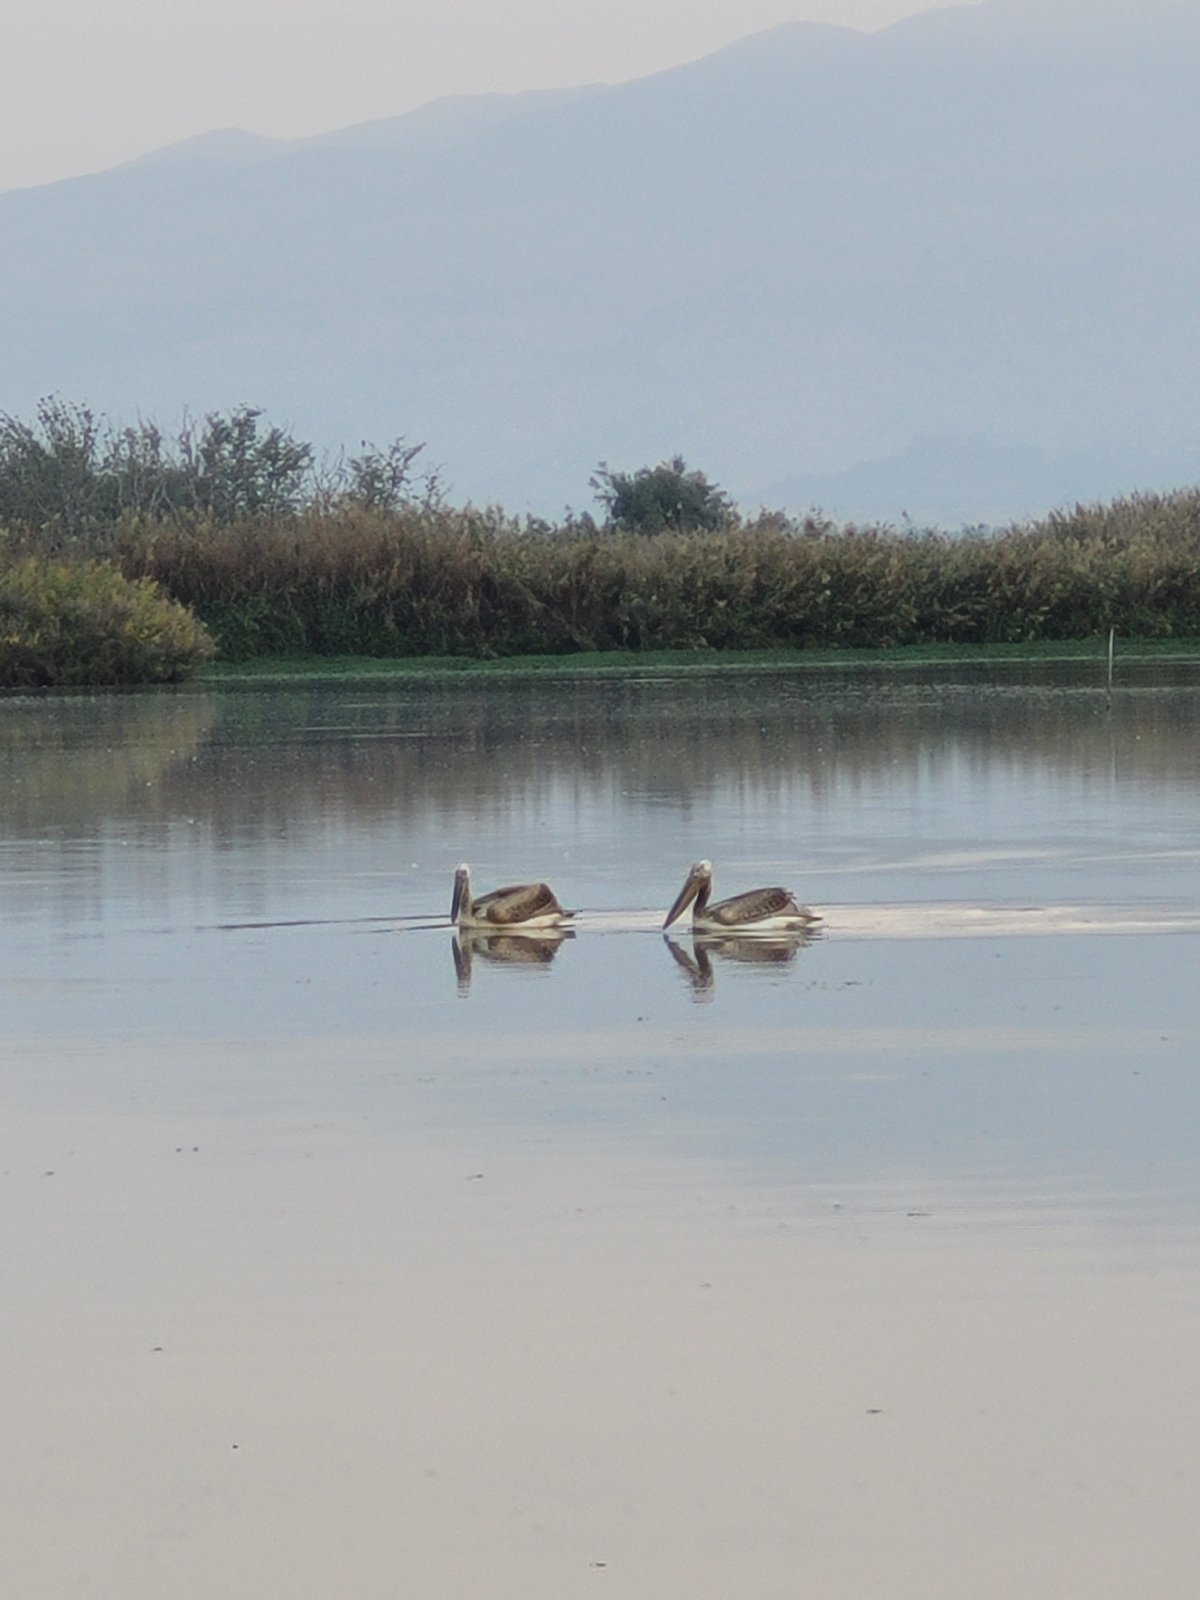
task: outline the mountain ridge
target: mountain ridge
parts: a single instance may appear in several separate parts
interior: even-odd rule
[[[1153,47],[1138,35],[1132,6],[1108,5],[1098,25],[1087,11],[990,0],[920,15],[871,35],[817,24],[785,24],[684,66],[628,83],[456,100],[299,141],[266,141],[232,130],[86,178],[0,196],[0,409],[27,415],[36,396],[53,391],[119,415],[170,416],[250,400],[324,445],[403,434],[425,440],[460,496],[552,513],[581,500],[596,460],[634,466],[682,452],[741,497],[786,482],[839,485],[841,514],[856,516],[855,468],[875,505],[881,461],[896,460],[898,494],[916,440],[975,438],[988,459],[1013,460],[1012,516],[1029,514],[1048,456],[1062,460],[1068,499],[1101,493],[1096,450],[1118,476],[1178,458],[1196,423],[1192,376],[1200,346],[1192,289],[1200,262],[1200,70],[1182,47],[1200,28],[1165,5]],[[927,497],[934,521],[986,521],[1005,509],[990,488],[987,508],[963,512],[961,496]]]

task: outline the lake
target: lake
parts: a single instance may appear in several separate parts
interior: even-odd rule
[[[0,1222],[5,1270],[0,1518],[12,1594],[152,1600],[622,1596],[622,1600],[964,1600],[1193,1598],[1200,1583],[1200,1361],[1200,673],[1190,665],[1120,666],[1110,709],[1099,664],[311,686],[0,699]],[[710,941],[659,925],[692,860],[714,861],[716,895],[781,882],[824,916],[811,941]],[[455,939],[447,925],[453,871],[465,859],[479,889],[543,877],[579,915],[562,939]]]

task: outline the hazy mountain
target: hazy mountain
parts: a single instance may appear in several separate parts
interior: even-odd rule
[[[632,467],[681,451],[740,498],[820,504],[841,514],[995,521],[1059,501],[1200,476],[1200,7],[1161,0],[985,0],[981,5],[927,13],[874,35],[807,23],[775,29],[686,67],[620,86],[437,102],[409,115],[292,143],[223,131],[100,175],[0,196],[0,409],[25,413],[46,392],[160,420],[251,399],[303,435],[331,445],[404,433],[444,463],[456,495],[551,511],[589,503],[588,474],[599,459]]]

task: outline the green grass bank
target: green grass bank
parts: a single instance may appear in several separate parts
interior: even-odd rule
[[[356,656],[267,657],[210,663],[199,675],[201,681],[217,684],[283,684],[294,682],[428,681],[469,678],[508,679],[604,676],[637,677],[663,675],[718,673],[772,674],[831,668],[896,669],[943,666],[1067,662],[1093,662],[1102,676],[1107,667],[1107,638],[1103,640],[1053,641],[1013,645],[900,646],[876,649],[814,650],[601,652],[499,658],[439,657],[391,658]],[[1200,662],[1200,639],[1116,640],[1117,666],[1154,661]]]

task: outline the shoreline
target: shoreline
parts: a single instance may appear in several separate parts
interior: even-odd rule
[[[1033,665],[1090,662],[1103,669],[1107,662],[1107,639],[1088,639],[1015,644],[948,645],[910,645],[882,648],[814,649],[810,650],[591,652],[566,655],[511,656],[481,659],[472,657],[272,656],[214,663],[190,680],[199,686],[304,681],[434,680],[467,677],[510,678],[563,677],[636,677],[649,675],[789,672],[836,668],[895,668],[943,666]],[[1115,660],[1122,664],[1155,662],[1200,663],[1200,639],[1118,641]]]

